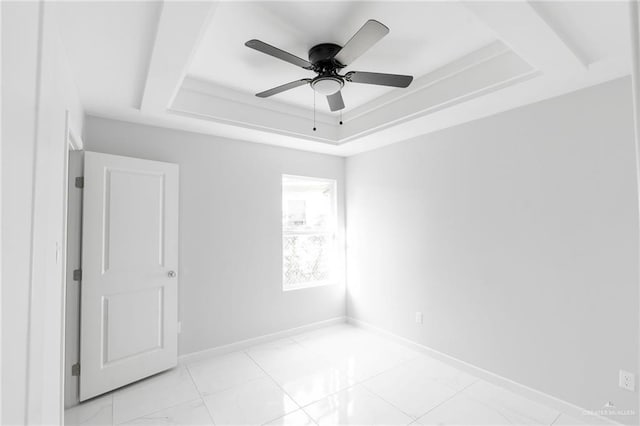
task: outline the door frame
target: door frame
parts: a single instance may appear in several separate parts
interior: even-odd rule
[[[70,179],[69,162],[69,152],[82,150],[84,146],[81,136],[76,133],[72,125],[71,116],[69,110],[65,111],[65,136],[63,185],[63,220],[61,225],[63,231],[62,235],[61,250],[61,263],[63,266],[60,278],[61,282],[62,299],[63,303],[62,308],[60,352],[61,356],[60,372],[61,380],[60,399],[59,403],[61,416],[60,420],[60,424],[64,424],[65,396],[65,386],[66,382],[65,373],[66,349],[66,310],[67,302],[66,298],[67,278],[67,255],[68,231],[67,227],[69,194],[68,187]]]

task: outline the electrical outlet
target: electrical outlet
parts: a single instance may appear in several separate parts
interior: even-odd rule
[[[418,324],[422,324],[423,322],[423,316],[422,312],[416,312],[415,317],[415,322]]]
[[[621,370],[619,372],[619,387],[631,391],[635,391],[635,374],[633,373]]]

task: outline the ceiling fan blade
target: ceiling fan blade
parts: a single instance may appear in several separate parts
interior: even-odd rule
[[[295,88],[309,83],[312,79],[303,79],[290,82],[285,84],[256,94],[257,97],[264,98]]]
[[[396,87],[405,88],[409,86],[413,79],[413,76],[405,75],[388,74],[354,71],[345,74],[345,79],[350,82],[368,84]]]
[[[329,105],[331,111],[333,112],[341,110],[345,108],[345,105],[340,91],[339,91],[331,95],[328,95],[327,98]]]
[[[375,20],[368,20],[341,49],[334,57],[339,62],[343,65],[349,65],[356,59],[369,49],[389,32],[389,28]]]
[[[307,69],[312,69],[313,65],[309,62],[292,54],[275,47],[256,39],[253,39],[246,42],[245,46],[290,63],[297,66]]]

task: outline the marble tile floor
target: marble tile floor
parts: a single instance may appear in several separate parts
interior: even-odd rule
[[[324,328],[249,348],[243,351],[198,360],[106,394],[65,411],[65,425],[264,425],[499,425],[572,425],[588,424],[588,418],[573,419],[550,408],[477,378],[395,342],[362,329],[345,324]]]

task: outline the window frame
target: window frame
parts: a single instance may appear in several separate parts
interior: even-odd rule
[[[308,176],[296,175],[283,173],[281,176],[281,217],[283,215],[285,186],[284,182],[286,178],[304,181],[323,183],[330,185],[331,191],[330,204],[331,202],[330,215],[330,221],[329,230],[325,232],[320,232],[312,230],[294,231],[287,231],[281,218],[281,269],[282,292],[332,285],[336,285],[339,281],[337,277],[338,273],[337,269],[338,255],[337,237],[338,229],[338,216],[337,199],[338,183],[336,179]],[[285,282],[285,270],[284,241],[285,237],[292,235],[327,235],[330,242],[330,262],[329,279],[288,285]]]

